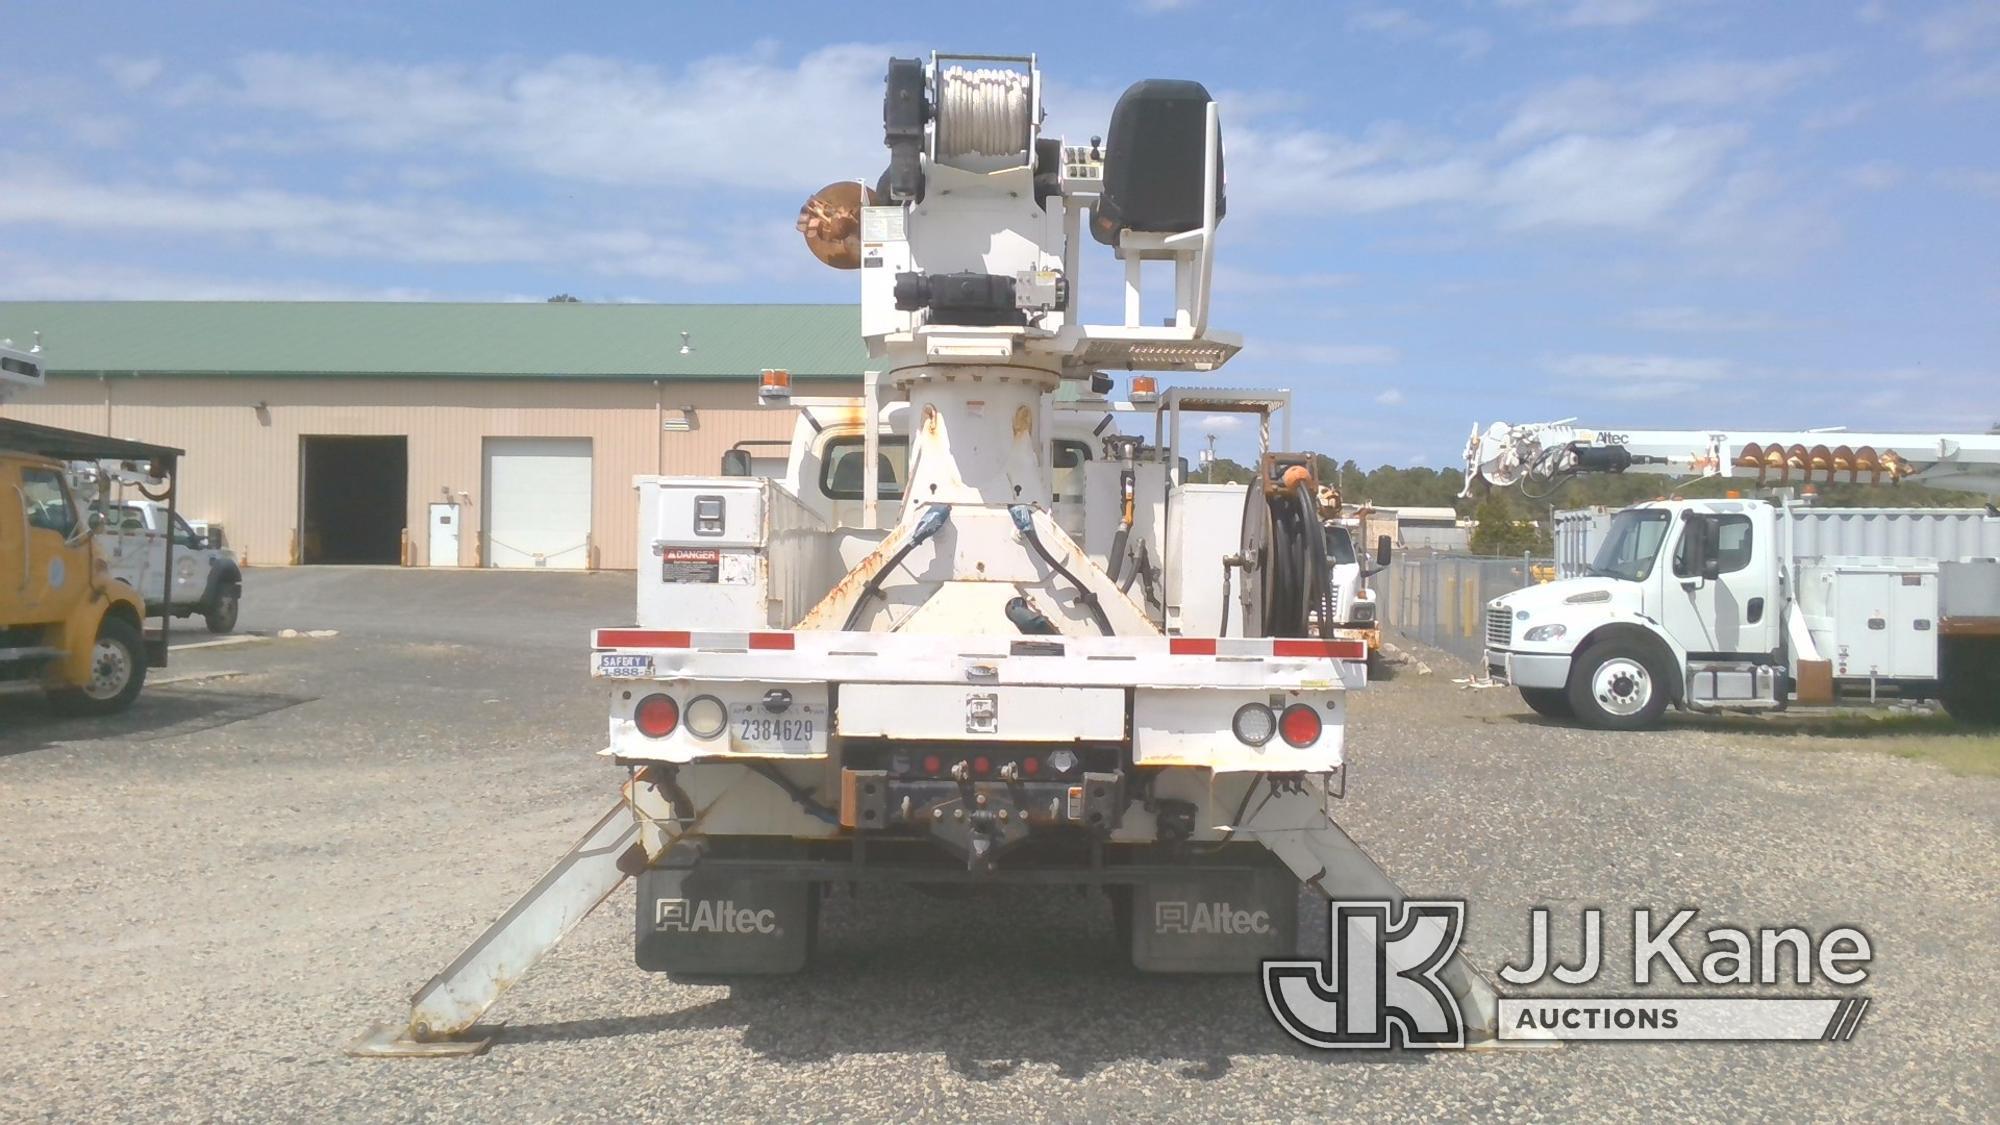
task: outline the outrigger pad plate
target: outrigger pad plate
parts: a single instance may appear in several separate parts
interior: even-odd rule
[[[504,1021],[472,1025],[463,1035],[451,1039],[434,1041],[420,1041],[406,1037],[407,1025],[379,1022],[344,1047],[342,1052],[348,1056],[367,1058],[462,1057],[482,1055],[488,1050],[504,1025]]]

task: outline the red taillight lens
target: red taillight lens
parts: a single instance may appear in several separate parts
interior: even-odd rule
[[[1032,756],[1022,758],[1020,765],[1020,771],[1026,776],[1032,777],[1038,775],[1041,769],[1040,759]]]
[[[679,705],[670,697],[663,694],[653,694],[642,699],[634,710],[634,722],[641,733],[652,738],[664,738],[673,733],[679,722]]]
[[[921,765],[922,771],[925,775],[934,777],[940,774],[943,768],[941,758],[935,754],[930,754],[923,757]]]
[[[1317,711],[1308,704],[1294,704],[1283,711],[1279,722],[1280,734],[1289,745],[1301,748],[1313,745],[1321,735],[1322,723]]]
[[[991,762],[988,757],[981,755],[973,758],[970,763],[971,770],[976,774],[984,776],[991,771]]]

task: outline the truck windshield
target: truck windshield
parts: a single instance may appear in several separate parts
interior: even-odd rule
[[[1326,534],[1328,555],[1333,565],[1350,565],[1357,561],[1349,529],[1342,527],[1327,528]]]
[[[1669,514],[1661,510],[1634,509],[1618,513],[1612,520],[1607,538],[1587,571],[1589,575],[1610,577],[1638,582],[1649,575],[1669,525]]]

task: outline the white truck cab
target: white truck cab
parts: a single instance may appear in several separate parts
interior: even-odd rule
[[[1372,561],[1364,552],[1365,546],[1357,541],[1363,522],[1357,519],[1328,521],[1325,530],[1330,567],[1333,636],[1364,642],[1372,659],[1380,650],[1380,627],[1376,593],[1367,583],[1367,579],[1390,563],[1390,548],[1386,538],[1378,543]]]
[[[2000,611],[2000,563],[1988,557],[1953,558],[1839,555],[1793,551],[1801,519],[1841,515],[1833,510],[1801,514],[1756,499],[1647,502],[1616,513],[1586,574],[1508,593],[1487,605],[1485,662],[1494,676],[1514,685],[1535,712],[1609,728],[1636,728],[1654,723],[1669,704],[1693,710],[1767,710],[1798,702],[1831,702],[1836,689],[1939,698],[1964,718],[1989,709],[1993,639],[1983,631]],[[1912,511],[1904,519],[1963,518],[1969,513]]]

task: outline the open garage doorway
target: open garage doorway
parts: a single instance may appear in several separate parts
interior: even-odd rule
[[[401,563],[407,507],[408,452],[405,436],[360,436],[306,435],[301,438],[301,496],[300,561],[305,564],[371,564],[394,565]]]

